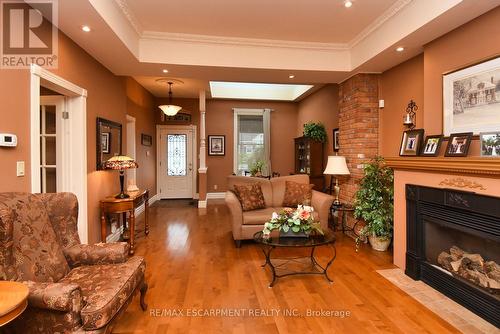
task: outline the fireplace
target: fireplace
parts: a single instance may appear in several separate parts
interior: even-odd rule
[[[407,233],[406,268],[405,273],[413,279],[423,281],[498,327],[500,327],[500,270],[500,198],[447,189],[442,189],[411,185],[406,185]]]

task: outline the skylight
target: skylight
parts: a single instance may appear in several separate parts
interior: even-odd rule
[[[233,82],[210,81],[210,87],[212,98],[240,99],[263,100],[293,101],[314,86],[312,85],[283,84],[253,83]]]

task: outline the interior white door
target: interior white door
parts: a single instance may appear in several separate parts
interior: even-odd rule
[[[193,198],[193,146],[194,134],[192,130],[186,129],[163,129],[160,134],[160,151],[159,174],[160,188],[159,190],[160,198],[164,199],[183,198]]]
[[[52,96],[40,96],[40,143],[40,191],[43,193],[48,193],[65,191],[64,186],[64,177],[68,177],[64,172],[64,155],[67,148],[66,138],[67,136],[67,129],[64,115],[65,97],[58,95]]]

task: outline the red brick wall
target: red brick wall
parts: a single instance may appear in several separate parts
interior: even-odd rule
[[[378,75],[374,74],[358,74],[339,85],[339,134],[340,146],[339,155],[346,157],[347,162],[351,175],[340,179],[340,199],[342,203],[353,203],[355,194],[360,180],[363,176],[363,168],[357,168],[378,154],[379,119],[378,96]],[[364,154],[366,158],[359,158],[358,154]],[[354,222],[350,218],[347,224],[351,225]]]

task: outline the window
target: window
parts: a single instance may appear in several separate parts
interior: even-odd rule
[[[256,162],[260,161],[264,163],[263,174],[266,175],[268,170],[270,170],[269,151],[268,127],[266,123],[266,110],[244,109],[235,109],[234,120],[235,130],[235,136],[234,155],[235,159],[234,164],[234,173],[237,175],[245,175],[245,172],[249,172],[252,167]]]
[[[167,172],[168,176],[186,176],[187,146],[187,135],[183,134],[168,134],[167,137]]]

